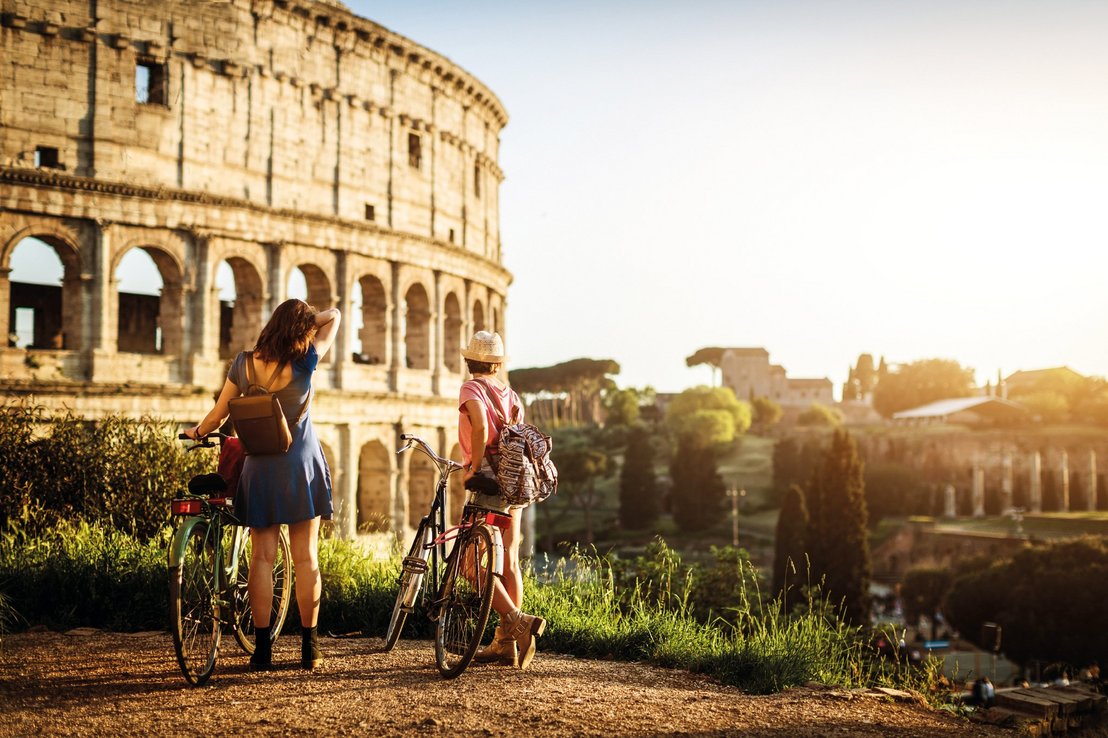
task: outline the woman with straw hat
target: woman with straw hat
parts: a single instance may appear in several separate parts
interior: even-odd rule
[[[474,504],[501,511],[511,516],[512,524],[503,537],[505,567],[503,579],[494,581],[493,607],[501,618],[492,643],[476,655],[475,660],[517,665],[522,669],[527,669],[536,651],[536,639],[545,630],[546,619],[521,612],[523,583],[519,562],[521,507],[509,505],[500,495],[495,475],[497,443],[504,418],[511,418],[514,410],[518,419],[522,420],[523,408],[518,395],[497,376],[507,358],[502,337],[496,332],[478,331],[461,352],[472,378],[461,386],[459,400],[459,440],[463,453],[465,488],[474,492]]]

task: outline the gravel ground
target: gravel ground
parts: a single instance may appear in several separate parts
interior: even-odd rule
[[[142,736],[256,734],[483,736],[642,736],[647,735],[797,737],[834,736],[1013,736],[1003,729],[975,724],[927,708],[912,699],[894,699],[874,692],[815,687],[789,690],[775,695],[754,696],[687,672],[621,662],[588,660],[540,652],[528,672],[496,666],[473,665],[455,681],[442,680],[435,667],[431,642],[403,640],[392,652],[383,653],[379,638],[323,638],[326,664],[314,673],[297,669],[298,637],[282,637],[275,650],[276,671],[260,673],[249,672],[246,658],[231,638],[224,640],[216,672],[204,688],[187,687],[177,668],[171,639],[167,633],[122,634],[80,629],[66,633],[34,632],[6,636],[0,644],[0,735],[85,735]]]

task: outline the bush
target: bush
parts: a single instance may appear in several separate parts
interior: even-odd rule
[[[0,408],[0,477],[7,481],[0,491],[0,531],[15,522],[27,535],[45,531],[61,520],[101,523],[123,529],[145,539],[157,535],[168,523],[170,501],[193,475],[214,471],[215,454],[211,452],[188,453],[176,437],[176,424],[147,417],[138,421],[111,415],[98,422],[85,421],[71,414],[48,418],[42,409],[21,402]]]

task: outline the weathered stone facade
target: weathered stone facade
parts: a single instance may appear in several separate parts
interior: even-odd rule
[[[29,236],[53,246],[63,266],[58,309],[41,315],[32,348],[0,347],[0,379],[6,395],[30,395],[51,409],[68,407],[85,416],[150,414],[192,424],[205,414],[231,355],[251,345],[268,313],[287,296],[290,273],[299,268],[316,308],[338,306],[346,316],[333,353],[318,370],[312,412],[334,472],[338,528],[343,536],[402,529],[418,519],[430,495],[431,470],[416,455],[395,456],[399,432],[417,432],[441,452],[456,454],[456,395],[465,370],[457,351],[474,329],[504,330],[505,295],[511,278],[500,262],[498,143],[507,114],[491,91],[448,60],[331,2],[267,0],[83,0],[0,0],[0,335],[11,335],[16,307],[43,311],[39,301],[59,298],[35,289],[33,300],[10,267],[13,253]],[[117,266],[132,248],[149,253],[163,279],[159,297],[131,302],[118,289]],[[234,275],[236,300],[221,304],[215,275],[224,262]]]

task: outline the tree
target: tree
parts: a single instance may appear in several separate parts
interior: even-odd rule
[[[836,602],[842,600],[846,621],[861,625],[868,622],[869,606],[868,592],[871,570],[868,545],[867,516],[864,493],[863,466],[852,438],[844,431],[837,430],[809,486],[808,497],[810,520],[807,538],[813,582],[823,582],[824,591]]]
[[[920,619],[925,616],[931,621],[931,640],[937,639],[937,620],[936,615],[940,612],[953,581],[952,573],[947,569],[934,566],[918,566],[906,572],[901,587],[901,596],[907,621],[915,622],[918,629]]]
[[[683,436],[679,438],[677,451],[671,462],[673,520],[683,531],[702,531],[720,520],[722,503],[725,497],[725,485],[717,470],[716,452],[711,446],[702,444],[693,436]]]
[[[931,514],[929,493],[921,479],[918,471],[897,462],[886,461],[866,465],[864,477],[867,512],[870,526],[875,526],[883,517],[912,515],[916,514],[923,515]]]
[[[923,405],[936,400],[969,396],[973,394],[975,383],[973,370],[962,366],[953,360],[939,359],[927,359],[900,365],[880,377],[874,392],[874,408],[884,417],[891,417],[893,413]]]
[[[808,409],[799,414],[797,420],[797,424],[802,426],[825,427],[836,427],[842,424],[842,418],[839,411],[817,402],[813,402]]]
[[[872,354],[865,353],[860,355],[855,366],[849,368],[848,377],[843,389],[843,400],[861,400],[874,391],[878,380],[878,372],[874,367]]]
[[[1108,581],[1108,542],[1101,538],[1087,537],[1024,548],[1007,559],[963,562],[948,596],[945,611],[949,621],[964,637],[981,645],[979,639],[983,622],[995,622],[1003,628],[1003,649],[1007,657],[1023,665],[1033,659],[1060,661],[1081,665],[1095,661],[1108,663],[1108,629],[1104,629],[1105,597],[1103,582]]]
[[[804,492],[798,484],[790,486],[785,496],[776,527],[774,567],[772,585],[772,593],[783,593],[786,609],[790,609],[802,584],[807,584],[807,555],[806,537],[809,524],[809,515]],[[787,585],[789,590],[785,591]]]
[[[639,530],[647,528],[654,524],[660,514],[660,495],[654,469],[655,453],[650,434],[644,426],[636,425],[630,432],[620,474],[619,517],[621,525],[627,529]]]
[[[779,498],[783,498],[786,490],[793,484],[808,484],[816,467],[820,462],[824,450],[819,440],[813,439],[806,443],[802,443],[794,438],[790,437],[777,441],[774,446],[772,463],[774,488]]]
[[[574,506],[582,510],[584,516],[585,534],[585,542],[591,544],[593,540],[593,515],[598,499],[596,482],[609,473],[609,458],[595,443],[591,433],[561,436],[551,455],[559,471],[559,491],[565,490]]]
[[[526,402],[532,421],[537,425],[554,428],[564,425],[598,424],[600,419],[601,394],[616,387],[610,376],[620,373],[620,365],[612,359],[599,359],[579,358],[548,367],[541,367],[517,369],[511,372],[511,381],[513,386]]]
[[[700,445],[721,445],[729,443],[749,429],[752,421],[750,404],[737,400],[731,388],[698,386],[685,390],[673,399],[667,411],[667,423],[678,437],[685,436],[691,437]]]
[[[640,420],[640,392],[632,387],[624,389],[615,389],[604,393],[604,405],[606,412],[606,425],[633,426]]]
[[[697,350],[693,355],[686,358],[686,364],[689,368],[700,365],[706,364],[712,367],[714,380],[721,368],[722,360],[725,349],[717,347],[708,347]]]
[[[760,434],[764,434],[781,420],[783,413],[782,406],[766,396],[757,396],[751,401],[752,417],[752,427]]]

